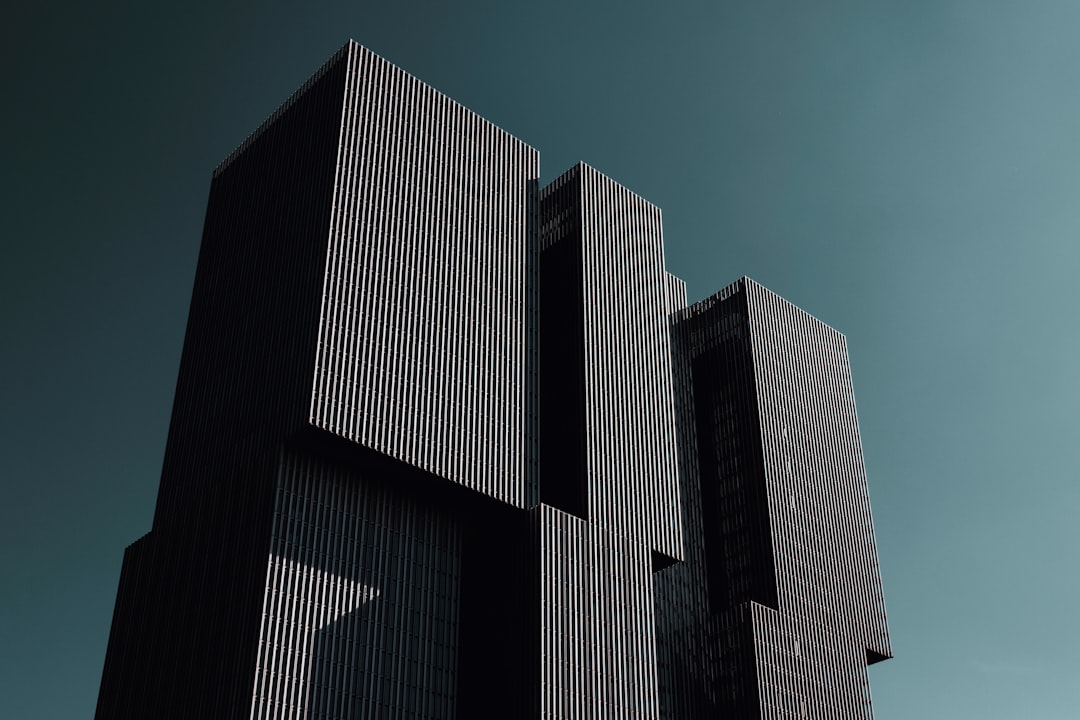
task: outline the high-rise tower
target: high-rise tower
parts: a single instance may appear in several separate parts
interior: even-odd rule
[[[358,45],[348,44],[214,171],[154,525],[127,553],[98,710],[98,717],[297,717],[334,706],[347,716],[377,716],[397,704],[443,718],[453,714],[461,646],[461,580],[471,539],[463,524],[486,503],[451,512],[458,495],[482,495],[513,508],[525,508],[536,491],[530,389],[536,253],[538,154],[519,140]]]
[[[685,396],[684,425],[693,424],[697,477],[683,505],[690,516],[687,561],[660,574],[658,581],[662,639],[668,664],[663,668],[674,717],[705,717],[718,710],[733,718],[810,717],[852,720],[872,717],[866,666],[891,656],[845,336],[747,278],[677,314],[677,350],[691,379],[692,398]]]
[[[542,248],[540,259],[540,507],[534,513],[540,556],[542,690],[539,709],[542,717],[656,717],[658,698],[654,655],[656,645],[652,571],[682,558],[682,520],[680,512],[669,318],[673,309],[664,264],[660,209],[581,163],[543,189],[541,202]]]
[[[588,166],[577,165],[541,192],[537,151],[355,43],[349,43],[225,160],[213,177],[153,528],[126,551],[97,711],[97,718],[472,718],[706,717],[719,710],[766,718],[788,711],[814,717],[870,717],[864,665],[890,655],[844,338],[748,280],[688,308],[684,284],[665,271],[660,210]]]

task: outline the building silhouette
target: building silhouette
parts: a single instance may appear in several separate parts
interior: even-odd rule
[[[582,163],[541,190],[537,151],[364,48],[349,42],[214,171],[153,527],[126,550],[96,718],[537,718],[872,717],[866,666],[891,655],[844,337],[746,278],[690,307],[683,283],[665,271],[660,209]]]

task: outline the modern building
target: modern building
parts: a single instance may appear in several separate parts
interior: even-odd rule
[[[684,562],[657,573],[658,636],[661,647],[661,693],[667,717],[799,718],[872,718],[867,666],[891,655],[845,336],[745,277],[709,298],[676,313],[675,354],[681,358],[680,407],[688,454],[689,482],[683,484],[687,548]]]
[[[660,210],[588,166],[577,165],[541,191],[537,151],[357,44],[347,44],[214,171],[153,528],[126,551],[97,710],[97,718],[524,718],[871,717],[866,665],[891,655],[844,337],[747,279],[689,308],[683,283],[665,271]]]

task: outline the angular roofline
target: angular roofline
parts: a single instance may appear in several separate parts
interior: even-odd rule
[[[247,136],[213,171],[213,177],[217,177],[253,142],[286,111],[315,83],[320,79],[333,67],[355,49],[368,52],[377,58],[396,68],[418,83],[445,98],[455,105],[470,113],[487,125],[506,135],[535,153],[540,154],[536,148],[468,107],[370,49],[350,39],[339,49],[297,89]]]
[[[689,313],[697,313],[716,303],[726,299],[750,286],[755,287],[771,295],[839,335],[844,341],[846,346],[846,335],[828,323],[748,276],[744,275],[707,297],[692,304],[688,308]]]

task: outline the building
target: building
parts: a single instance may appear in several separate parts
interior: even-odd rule
[[[667,717],[753,717],[872,718],[867,666],[891,655],[845,336],[746,277],[676,315],[675,352],[682,360],[680,389],[682,420],[692,481],[683,484],[687,546],[685,562],[657,573],[658,622]]]
[[[97,710],[97,718],[443,718],[491,715],[546,718],[738,716],[870,717],[865,665],[890,655],[844,339],[840,335],[746,279],[690,308],[682,282],[665,272],[660,210],[588,166],[578,165],[541,191],[537,151],[355,43],[347,44],[214,171],[153,529],[126,550]]]

